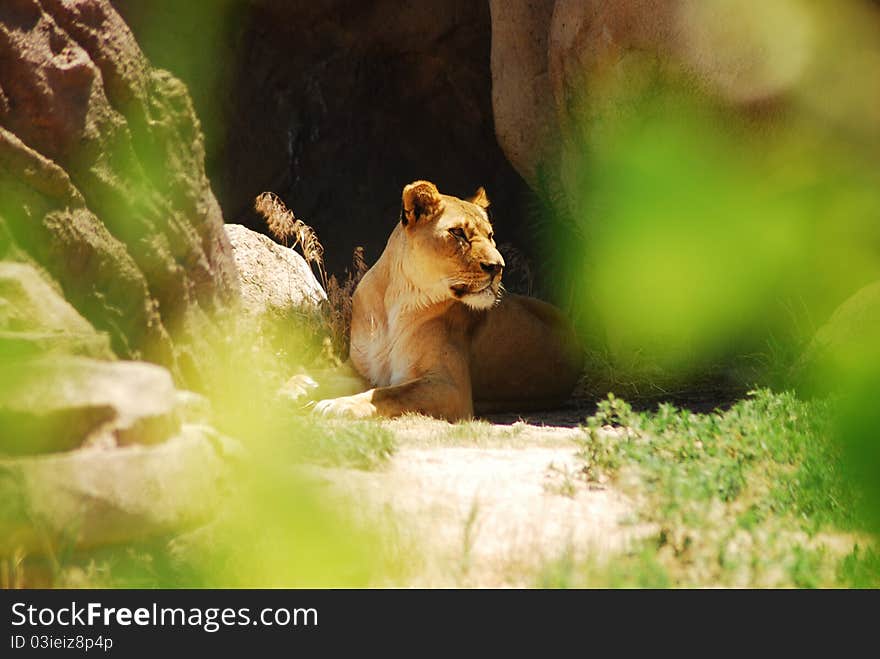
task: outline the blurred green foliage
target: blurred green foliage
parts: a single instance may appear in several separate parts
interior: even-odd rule
[[[291,401],[279,393],[286,380],[305,366],[312,367],[322,364],[326,332],[318,317],[306,313],[256,319],[245,316],[228,319],[227,333],[215,347],[206,380],[217,429],[240,441],[245,453],[237,460],[230,493],[219,493],[221,511],[217,522],[201,537],[177,545],[172,566],[179,585],[226,587],[325,587],[364,586],[394,571],[378,550],[381,541],[375,530],[361,525],[352,513],[355,502],[336,492],[313,473],[315,465],[364,469],[380,467],[395,451],[391,433],[377,422],[334,422],[312,417],[302,402]]]
[[[585,127],[586,141],[568,166],[576,182],[568,188],[567,205],[583,240],[568,251],[569,270],[582,285],[581,314],[597,313],[613,354],[620,358],[638,351],[650,352],[664,367],[686,369],[759,348],[772,337],[803,347],[821,319],[859,287],[880,277],[876,246],[880,241],[880,154],[846,149],[839,136],[814,123],[785,124],[766,130],[672,84],[627,104],[631,110],[597,127]]]
[[[837,306],[880,277],[880,85],[880,37],[875,12],[861,2],[810,3],[796,0],[775,4],[728,0],[717,4],[683,3],[694,23],[685,22],[676,53],[630,52],[606,70],[584,71],[584,84],[572,100],[555,169],[545,167],[548,238],[564,266],[562,277],[591,359],[587,377],[595,394],[710,388],[719,380],[740,391],[759,384],[836,395],[834,436],[844,451],[845,472],[860,494],[840,504],[853,509],[858,498],[868,509],[862,519],[880,520],[880,429],[876,400],[880,376],[880,327],[867,323],[868,313],[848,315],[854,326],[830,333],[835,340],[819,346],[810,341]],[[813,482],[817,495],[829,484]]]

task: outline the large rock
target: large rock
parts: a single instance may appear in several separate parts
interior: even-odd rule
[[[799,2],[755,3],[745,1],[717,3],[689,0],[492,0],[492,72],[495,125],[501,147],[520,173],[535,184],[534,172],[547,162],[546,140],[558,140],[564,150],[572,140],[571,128],[596,127],[596,96],[614,94],[613,108],[617,112],[628,94],[640,94],[656,81],[655,74],[687,75],[690,83],[716,100],[749,113],[783,107],[818,80],[850,80],[849,84],[840,83],[835,92],[859,105],[867,102],[850,88],[858,85],[859,65],[831,74],[828,62],[851,61],[872,70],[877,47],[866,31],[846,41],[834,38],[833,30],[860,28],[859,22],[875,20],[867,8],[847,7],[837,14]],[[823,94],[822,89],[807,89],[807,94]]]
[[[735,105],[769,102],[782,97],[798,83],[811,56],[810,22],[816,18],[797,3],[779,3],[778,7],[753,5],[751,12],[745,11],[746,2],[708,3],[696,0],[557,0],[549,28],[549,70],[556,105],[564,120],[569,113],[583,110],[583,96],[608,84],[638,85],[645,68],[669,67],[669,71],[685,71],[707,92]]]
[[[506,156],[533,187],[538,185],[541,169],[551,174],[556,166],[557,149],[567,141],[563,138],[569,120],[582,118],[586,92],[619,67],[626,67],[632,53],[652,60],[660,50],[666,53],[678,0],[492,0],[492,90],[496,135]]]
[[[289,316],[290,312],[317,312],[327,296],[303,257],[292,249],[278,244],[264,235],[255,232],[241,225],[227,224],[225,228],[233,249],[234,258],[240,274],[243,307],[249,312],[259,315],[269,313],[282,317]]]
[[[0,262],[0,359],[47,353],[69,353],[107,359],[114,358],[107,334],[97,332],[59,293],[33,265],[22,263]]]
[[[108,444],[157,443],[164,441],[179,429],[180,421],[176,410],[179,400],[169,372],[160,366],[139,362],[108,362],[79,357],[46,357],[33,359],[6,360],[0,368],[0,454],[32,454],[67,450],[78,447],[87,442]]]
[[[111,234],[95,214],[86,207],[84,200],[63,169],[26,145],[16,136],[0,126],[0,198],[15,203],[0,203],[0,241],[5,249],[0,250],[8,257],[32,259],[38,263],[57,281],[65,296],[93,325],[109,333],[115,352],[121,356],[142,357],[163,363],[174,363],[171,341],[152,298],[145,278],[123,243]]]
[[[7,555],[14,551],[44,552],[47,546],[77,550],[111,543],[137,541],[200,525],[212,518],[225,490],[228,462],[224,447],[230,442],[199,426],[184,426],[179,435],[159,446],[132,446],[110,450],[94,447],[56,455],[0,460],[0,555]]]
[[[238,282],[219,208],[205,174],[203,137],[185,87],[167,72],[152,68],[129,30],[107,0],[3,0],[0,9],[0,257],[23,251],[56,279],[69,302],[98,329],[109,333],[114,350],[122,357],[144,358],[165,364],[183,376],[197,379],[198,358],[192,348],[202,340],[208,314],[237,296]]]
[[[539,166],[545,161],[557,138],[556,113],[548,65],[548,48],[549,28],[556,2],[552,0],[490,0],[492,32],[491,55],[492,97],[495,131],[499,144],[507,157],[520,174],[533,185],[536,181]]]

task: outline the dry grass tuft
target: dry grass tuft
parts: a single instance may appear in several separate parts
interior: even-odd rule
[[[309,264],[317,269],[321,282],[326,291],[328,284],[323,258],[324,250],[315,231],[311,227],[295,217],[294,213],[288,209],[282,200],[272,192],[264,192],[255,199],[255,209],[265,217],[270,233],[279,241],[286,246],[293,248],[299,247],[304,257]],[[292,245],[288,242],[293,239]]]
[[[279,242],[293,249],[298,247],[309,264],[316,269],[328,300],[324,308],[325,317],[330,333],[330,345],[326,355],[330,360],[339,362],[347,358],[349,345],[352,305],[352,298],[355,288],[369,267],[365,262],[363,247],[356,247],[353,254],[352,266],[346,273],[344,281],[340,282],[335,275],[327,276],[323,258],[324,250],[314,229],[297,218],[278,196],[270,192],[264,192],[255,199],[255,209],[265,217],[270,232]]]
[[[352,300],[355,289],[363,276],[369,268],[365,261],[363,247],[359,246],[354,249],[352,260],[352,267],[346,271],[345,280],[340,284],[335,275],[331,275],[326,289],[329,309],[328,321],[335,350],[337,354],[348,355],[351,324]]]

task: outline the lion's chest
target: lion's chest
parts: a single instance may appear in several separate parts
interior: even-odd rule
[[[371,316],[367,320],[365,331],[359,332],[359,336],[352,336],[352,361],[360,373],[369,379],[373,386],[389,386],[401,383],[422,375],[419,370],[425,363],[424,349],[427,344],[424,325],[402,314],[392,314],[384,318]]]
[[[385,323],[378,323],[375,318],[370,318],[370,330],[356,345],[354,336],[352,342],[352,359],[356,368],[368,379],[373,386],[389,386],[391,379],[391,349],[388,329]]]

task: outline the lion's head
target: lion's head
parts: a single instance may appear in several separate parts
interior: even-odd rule
[[[479,188],[474,196],[468,200],[441,194],[433,183],[426,181],[416,181],[404,187],[402,195],[401,223],[405,234],[405,253],[402,265],[410,278],[430,300],[455,299],[474,309],[488,309],[495,305],[501,294],[501,277],[505,263],[495,245],[493,231],[486,212],[490,202],[483,188]]]

